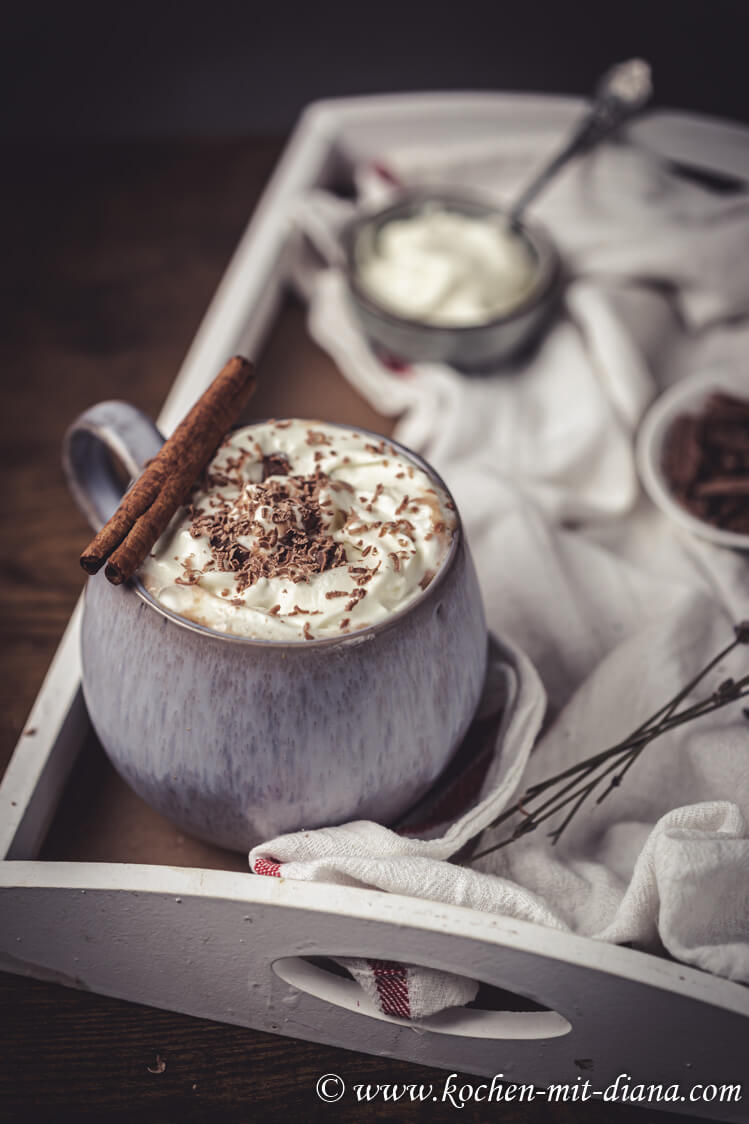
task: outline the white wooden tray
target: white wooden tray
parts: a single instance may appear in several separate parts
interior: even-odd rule
[[[0,789],[0,968],[190,1014],[458,1071],[536,1083],[575,1082],[583,1074],[601,1091],[622,1072],[639,1082],[690,1087],[740,1083],[746,1077],[749,1039],[749,989],[651,955],[476,911],[358,889],[306,884],[223,871],[144,865],[36,861],[65,782],[89,728],[79,684],[79,604],[70,621]],[[548,137],[549,147],[582,108],[576,100],[519,95],[427,94],[321,102],[305,112],[235,253],[158,420],[168,434],[228,353],[256,353],[277,309],[284,285],[290,236],[289,206],[300,191],[347,177],[353,164],[400,143],[492,138],[500,129]],[[355,985],[309,959],[331,955],[386,957],[457,971],[532,1000],[549,1011],[454,1010],[415,1025],[377,1014]],[[749,180],[749,132],[735,126],[664,111],[635,126],[635,140],[674,160]],[[669,1107],[718,1119],[749,1120],[749,1086],[738,1103],[687,1100]]]

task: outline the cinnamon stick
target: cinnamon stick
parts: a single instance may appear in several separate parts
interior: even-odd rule
[[[106,577],[114,584],[119,584],[132,576],[165,529],[178,507],[185,503],[195,481],[211,459],[227,431],[236,420],[254,390],[255,380],[250,362],[238,355],[229,361],[125,495],[118,509],[81,555],[80,564],[89,573],[96,573],[107,560]]]
[[[156,497],[160,484],[158,472],[147,475],[155,460],[136,480],[126,493],[117,510],[80,556],[80,564],[88,574],[93,575],[99,571],[112,551],[122,542],[136,521],[147,509]]]

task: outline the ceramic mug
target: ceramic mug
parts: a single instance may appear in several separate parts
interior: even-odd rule
[[[230,849],[243,850],[281,833],[363,819],[391,824],[428,790],[462,740],[479,701],[486,668],[487,632],[474,568],[459,519],[451,546],[439,573],[417,600],[382,622],[346,636],[291,643],[250,639],[222,633],[183,618],[158,603],[137,579],[114,588],[101,573],[87,580],[81,638],[84,698],[96,733],[118,772],[147,803],[189,833]],[[66,433],[63,460],[71,491],[95,531],[115,510],[123,492],[111,467],[114,454],[132,476],[157,452],[164,439],[145,414],[123,402],[104,402],[83,413]],[[445,485],[422,459],[392,442],[399,451],[423,468],[440,488]]]

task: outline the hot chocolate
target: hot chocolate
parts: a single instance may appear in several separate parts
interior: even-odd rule
[[[417,457],[377,436],[316,422],[272,422],[236,431],[191,474],[204,426],[182,428],[182,439],[168,447],[148,418],[124,402],[107,402],[91,408],[69,428],[65,449],[66,471],[97,535],[83,556],[93,567],[116,567],[116,583],[100,574],[88,581],[80,636],[84,697],[95,731],[120,774],[144,800],[185,830],[240,851],[281,833],[363,819],[392,824],[430,787],[459,745],[475,712],[485,681],[487,638],[478,583],[457,515],[439,479]],[[107,474],[103,448],[126,458],[139,480],[111,517],[117,481]],[[179,497],[158,534],[165,506],[151,514],[165,488]]]
[[[138,573],[145,587],[166,608],[215,630],[262,640],[294,642],[345,635],[383,621],[418,599],[438,572],[449,551],[456,525],[455,510],[448,496],[425,471],[387,441],[367,433],[319,422],[293,419],[267,422],[234,430],[222,444],[192,494],[190,505],[179,510]]]

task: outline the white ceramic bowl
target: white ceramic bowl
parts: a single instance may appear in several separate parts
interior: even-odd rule
[[[637,466],[643,486],[650,497],[660,510],[684,529],[701,538],[723,546],[749,551],[749,534],[722,529],[698,518],[685,509],[673,495],[662,468],[663,453],[665,437],[673,421],[684,413],[699,413],[710,396],[718,391],[749,398],[749,373],[740,375],[735,372],[712,370],[689,378],[676,384],[660,395],[650,408],[640,426],[636,446]]]

